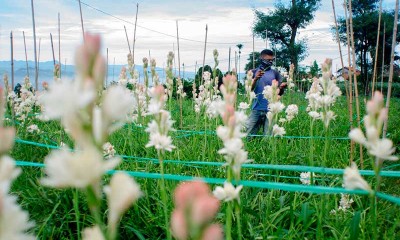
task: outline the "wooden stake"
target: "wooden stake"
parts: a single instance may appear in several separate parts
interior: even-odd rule
[[[137,20],[138,14],[138,10],[139,4],[137,3],[136,17],[135,20],[134,35],[133,41],[132,54],[133,65],[135,64],[135,60],[134,55],[135,51],[136,35]]]
[[[179,75],[178,73],[179,78],[181,77],[180,64],[180,55],[179,40],[179,35],[178,26],[178,22],[176,19],[177,38],[177,43],[178,59],[178,71]]]
[[[59,67],[60,71],[59,69],[60,79],[61,79],[62,68],[61,64],[62,66],[61,59],[61,44],[60,29],[60,13],[58,13],[58,44],[59,42],[58,47],[58,53],[60,68]]]
[[[34,11],[34,7],[33,0],[31,0],[32,19],[33,27],[33,33],[34,45],[34,49],[35,67],[35,86],[36,92],[38,89],[38,64],[37,59],[36,42],[36,37],[35,22]]]
[[[382,11],[382,0],[380,0],[379,14],[378,23],[377,38],[376,43],[375,56],[374,63],[373,76],[372,87],[371,96],[372,98],[375,90],[375,83],[377,75],[377,69],[378,51],[379,45],[380,31],[380,27]]]
[[[11,82],[12,90],[14,90],[14,83],[15,85],[14,78],[14,65],[13,48],[13,34],[11,30],[10,34],[10,38],[11,50]]]
[[[391,53],[390,67],[389,71],[388,88],[386,104],[386,107],[389,114],[390,105],[391,91],[393,78],[394,58],[394,50],[396,46],[397,26],[398,20],[399,4],[399,0],[396,0],[396,5],[394,21],[393,32],[392,38]],[[388,124],[388,118],[386,118],[384,122],[383,128],[383,132],[382,137],[386,137],[387,130]]]
[[[107,63],[106,72],[105,87],[107,87],[108,83],[108,75],[109,63],[108,65],[109,54],[108,47],[107,49],[106,59]]]
[[[131,48],[130,45],[128,36],[125,24],[124,27],[124,28],[126,36],[127,43],[128,45],[129,53],[132,54]]]
[[[205,40],[204,48],[203,63],[201,75],[200,82],[201,86],[203,83],[203,76],[205,64],[206,49],[207,43],[208,26],[206,23],[206,27],[205,31],[206,29]]]
[[[51,46],[52,50],[53,62],[54,67],[56,63],[55,61],[55,57],[54,48],[52,35],[50,32]]]
[[[228,63],[228,73],[230,73],[231,69],[230,65],[231,63],[231,47],[229,47]]]
[[[78,0],[79,4],[80,14],[81,21],[81,25],[82,31],[83,41],[85,41],[85,39],[84,34],[85,36],[84,30],[83,19],[81,5],[81,0]]]
[[[336,34],[336,41],[338,42],[338,46],[339,50],[340,58],[342,69],[342,74],[344,70],[344,65],[342,53],[340,41],[338,28],[336,16],[335,5],[334,0],[332,0],[332,6],[334,18]],[[344,81],[345,85],[346,97],[349,113],[349,122],[352,117],[351,113],[350,112],[350,98],[348,90],[348,88],[347,83],[349,82]]]
[[[356,72],[356,58],[354,42],[354,35],[352,17],[352,1],[350,0],[349,3],[349,20],[351,41],[352,51],[352,59],[354,66]],[[357,121],[358,127],[361,128],[360,115],[360,111],[359,96],[358,91],[357,76],[358,75],[354,74],[354,79],[355,93],[356,103]],[[363,167],[363,149],[361,144],[359,144],[360,154],[360,162],[362,169]]]
[[[26,43],[25,34],[23,30],[24,45],[25,55],[26,63],[27,75],[29,78],[29,69],[27,56]]]
[[[350,67],[351,67],[350,41],[349,26],[349,22],[347,14],[347,8],[345,0],[343,6],[345,11],[346,27],[347,46],[348,54],[347,53],[348,59],[348,66],[349,96],[349,103],[350,107],[349,110],[350,117],[349,122],[350,120],[350,128],[353,129],[353,92],[352,88],[353,84],[352,79],[352,75],[353,73]],[[355,142],[352,140],[350,140],[350,166],[352,161],[353,163],[354,157],[354,148]]]
[[[384,23],[383,38],[382,54],[382,63],[381,78],[381,91],[383,95],[383,79],[384,67],[384,63],[385,47],[385,21]]]

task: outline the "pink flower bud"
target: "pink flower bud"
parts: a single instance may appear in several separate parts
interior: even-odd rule
[[[218,211],[220,205],[220,201],[211,195],[207,194],[197,198],[193,203],[192,206],[192,222],[199,225],[206,223],[212,220]]]
[[[208,185],[203,182],[199,181],[195,181],[193,182],[184,182],[179,185],[176,189],[174,194],[175,198],[174,197],[176,207],[184,207],[198,197],[201,196],[207,195],[210,191],[210,189]]]
[[[98,54],[100,50],[101,42],[101,40],[100,35],[91,34],[89,33],[85,33],[85,48],[87,52],[90,56],[94,56]]]
[[[205,230],[201,239],[204,240],[223,240],[223,232],[222,227],[218,224],[212,224],[206,229]]]
[[[10,150],[12,147],[14,143],[15,132],[14,128],[9,127],[5,128],[1,126],[0,127],[0,155]]]
[[[173,211],[171,218],[171,230],[174,237],[179,240],[183,240],[188,239],[188,226],[187,226],[184,214],[183,209],[178,208]]]

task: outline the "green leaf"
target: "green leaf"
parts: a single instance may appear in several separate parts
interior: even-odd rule
[[[350,223],[350,239],[358,239],[359,234],[360,230],[359,226],[360,222],[361,215],[360,211],[357,211],[353,217]]]

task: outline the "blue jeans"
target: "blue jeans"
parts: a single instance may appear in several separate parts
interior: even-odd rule
[[[256,135],[258,132],[261,126],[263,126],[263,134],[266,135],[268,131],[268,120],[266,116],[266,115],[268,111],[260,110],[252,110],[250,115],[247,121],[247,135],[251,134],[252,135]]]

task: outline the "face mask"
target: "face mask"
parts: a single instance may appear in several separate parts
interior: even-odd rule
[[[270,60],[260,59],[260,69],[264,71],[269,70],[273,64],[273,60]]]

